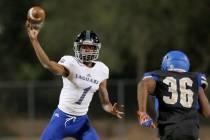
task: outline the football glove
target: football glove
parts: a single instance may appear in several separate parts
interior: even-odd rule
[[[140,111],[137,112],[139,123],[140,125],[145,127],[152,128],[156,128],[156,126],[150,116],[145,112],[138,112]]]

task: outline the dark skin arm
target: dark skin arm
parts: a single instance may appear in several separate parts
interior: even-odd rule
[[[208,117],[210,117],[210,105],[204,91],[202,87],[200,87],[199,90],[199,95],[198,93],[199,98],[199,102],[200,108],[199,113],[200,111],[201,115],[207,118]]]
[[[122,118],[122,116],[124,113],[120,111],[119,112],[119,107],[117,103],[114,103],[114,105],[112,105],[109,99],[109,95],[107,89],[107,80],[105,80],[101,82],[99,86],[99,96],[102,106],[105,111],[114,115],[119,118]]]
[[[38,35],[40,31],[40,28],[36,29],[34,29],[30,22],[27,21],[26,23],[26,27],[28,34],[29,37],[37,57],[44,68],[48,69],[49,70],[58,75],[61,75],[67,77],[69,75],[69,71],[63,66],[54,61],[50,60],[48,56],[42,48],[38,40]]]
[[[156,81],[150,78],[145,78],[147,79],[144,79],[138,83],[137,91],[138,105],[139,110],[137,111],[142,112],[146,112],[147,110],[146,111],[147,107],[147,101],[148,95],[154,92],[156,85]]]
[[[142,112],[146,112],[147,104],[147,98],[149,94],[154,92],[156,85],[156,84],[155,80],[153,80],[149,78],[144,80],[143,79],[140,83],[139,81],[138,88],[138,97],[139,111]],[[207,118],[208,117],[210,117],[210,105],[204,91],[202,87],[200,87],[199,90],[198,99],[199,97],[200,110],[198,111],[202,114],[201,115]]]

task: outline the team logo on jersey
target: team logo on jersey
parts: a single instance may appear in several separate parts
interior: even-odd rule
[[[59,114],[57,113],[56,113],[53,115],[59,118]]]
[[[96,84],[100,83],[99,82],[98,80],[91,78],[91,75],[89,73],[87,76],[83,76],[78,74],[76,74],[76,78],[90,82]]]

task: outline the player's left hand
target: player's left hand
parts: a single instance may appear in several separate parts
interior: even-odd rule
[[[33,39],[37,39],[37,37],[40,31],[40,28],[35,28],[32,24],[32,23],[27,20],[25,25],[29,36],[29,38],[33,40]]]
[[[120,111],[123,106],[124,105],[119,105],[116,103],[115,102],[113,106],[112,104],[106,105],[104,106],[104,110],[112,114],[113,116],[114,114],[117,118],[121,119],[124,114],[124,112]]]
[[[140,111],[137,112],[138,118],[140,125],[150,128],[156,128],[156,126],[150,116],[145,112],[138,112]]]

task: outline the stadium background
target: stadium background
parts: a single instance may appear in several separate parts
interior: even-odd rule
[[[0,81],[0,140],[36,140],[45,126],[49,119],[58,102],[59,92],[61,88],[62,84],[61,78],[49,72],[42,67],[35,56],[24,27],[27,11],[31,6],[38,5],[42,6],[46,11],[47,17],[43,29],[41,30],[39,38],[42,45],[51,59],[58,61],[60,57],[66,54],[73,54],[72,48],[74,39],[77,34],[83,30],[88,29],[94,30],[101,37],[102,47],[100,54],[100,60],[110,67],[109,91],[112,102],[117,101],[125,106],[124,110],[126,114],[123,120],[118,120],[102,110],[97,93],[96,93],[90,107],[89,115],[102,140],[120,140],[157,139],[156,134],[156,130],[142,129],[138,124],[136,117],[137,102],[136,99],[136,87],[137,81],[141,78],[144,71],[149,71],[155,69],[159,69],[162,57],[167,51],[176,49],[184,51],[189,57],[191,61],[191,71],[200,71],[206,73],[209,80],[210,70],[210,25],[210,2],[207,0],[200,1],[194,0],[177,1],[155,0],[103,0],[99,1],[93,0],[85,1],[79,0],[75,1],[71,0],[66,1],[34,0],[11,1],[5,0],[0,0],[0,7]],[[201,140],[208,140],[210,136],[210,119],[201,119]],[[210,100],[209,89],[207,95]]]

